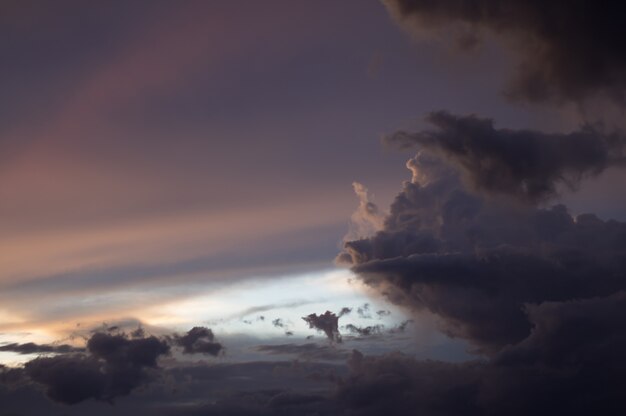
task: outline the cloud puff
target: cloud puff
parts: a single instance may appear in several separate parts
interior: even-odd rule
[[[215,337],[211,329],[204,327],[194,327],[184,335],[174,335],[173,340],[174,345],[183,347],[183,354],[193,354],[200,353],[216,356],[224,349],[223,345],[218,342],[215,342]]]
[[[318,315],[314,313],[302,318],[308,324],[310,328],[316,329],[325,333],[329,340],[335,342],[341,342],[341,335],[338,328],[338,323],[339,317],[335,314],[329,311],[327,311],[323,314]]]
[[[599,126],[587,125],[572,133],[546,133],[530,130],[495,129],[493,120],[474,116],[456,116],[443,111],[430,113],[426,119],[435,129],[412,133],[401,131],[386,137],[387,143],[404,147],[417,147],[442,156],[451,164],[462,172],[464,177],[473,188],[482,192],[510,195],[532,203],[555,196],[559,183],[574,189],[583,177],[600,174],[607,167],[625,162],[624,148],[626,143],[626,137],[619,132],[607,133]],[[413,182],[419,182],[420,171],[409,165],[414,175]]]
[[[126,395],[152,378],[148,370],[156,368],[158,358],[169,353],[170,348],[165,341],[152,337],[130,339],[122,334],[94,333],[87,343],[88,354],[73,354],[39,358],[30,361],[24,365],[24,372],[29,379],[44,386],[48,397],[55,401],[67,404],[74,404],[91,398],[99,400],[112,401],[117,397]]]
[[[473,47],[486,32],[506,41],[520,56],[517,72],[508,91],[511,96],[532,101],[541,101],[550,99],[565,100],[580,100],[598,92],[606,93],[620,103],[625,104],[626,78],[626,55],[623,51],[622,41],[626,36],[626,28],[621,20],[626,10],[622,2],[599,2],[587,0],[573,2],[564,0],[546,2],[519,0],[494,1],[484,0],[465,1],[453,0],[434,1],[420,0],[384,0],[392,15],[405,27],[417,34],[434,30],[457,28],[460,35],[458,44],[462,47]]]

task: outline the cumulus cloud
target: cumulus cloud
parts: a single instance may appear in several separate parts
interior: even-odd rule
[[[626,102],[626,55],[623,51],[622,39],[626,38],[626,28],[621,20],[626,10],[621,2],[600,2],[588,0],[574,2],[563,0],[547,2],[518,0],[494,1],[484,0],[465,1],[451,0],[438,1],[414,0],[384,0],[392,15],[404,26],[419,36],[424,33],[453,29],[458,34],[457,45],[468,48],[474,46],[487,34],[503,39],[520,57],[515,75],[507,92],[514,97],[532,101],[559,100],[580,100],[597,93],[607,94],[622,105]]]
[[[461,172],[469,184],[477,191],[508,195],[533,203],[544,200],[555,195],[559,184],[574,189],[583,178],[601,173],[609,166],[624,164],[625,160],[624,150],[626,138],[621,132],[606,133],[601,126],[587,125],[572,133],[544,133],[539,131],[496,129],[493,120],[474,116],[456,116],[443,111],[430,113],[426,119],[435,129],[412,133],[400,131],[386,137],[387,143],[403,147],[417,147],[441,156]],[[423,174],[411,161],[408,165],[413,174],[412,182],[419,183]]]
[[[318,315],[314,313],[311,314],[302,318],[312,329],[316,329],[325,333],[329,340],[335,342],[341,342],[341,335],[338,328],[338,324],[339,316],[329,311],[327,311],[323,314]]]
[[[595,297],[607,297],[626,289],[626,224],[618,221],[604,221],[591,214],[572,216],[564,205],[542,208],[529,203],[554,190],[554,184],[573,166],[591,170],[603,165],[609,157],[593,150],[605,140],[595,136],[573,138],[573,149],[563,145],[569,138],[525,132],[503,132],[491,129],[491,122],[471,117],[467,119],[438,113],[435,117],[454,127],[443,127],[443,133],[426,134],[416,140],[427,144],[409,164],[413,176],[392,204],[383,229],[371,237],[347,242],[339,260],[348,263],[365,283],[380,290],[393,302],[418,312],[427,311],[436,316],[442,330],[451,336],[466,339],[480,352],[492,355],[527,338],[534,326],[529,312],[533,306],[548,302],[564,302]],[[506,198],[492,198],[494,192],[501,192],[527,203],[517,205]],[[601,162],[580,162],[588,159]]]
[[[204,327],[194,327],[184,335],[173,335],[173,341],[174,345],[183,347],[183,354],[194,354],[198,353],[216,356],[222,351],[224,347],[221,343],[215,341],[215,337],[211,329]]]
[[[170,348],[165,341],[153,337],[128,339],[124,334],[94,333],[87,343],[87,354],[71,354],[37,358],[26,363],[23,372],[29,379],[44,386],[48,397],[52,400],[66,404],[75,404],[90,398],[112,402],[116,397],[127,395],[133,390],[152,379],[149,370],[157,368],[157,358],[169,353]]]
[[[352,214],[350,222],[350,229],[346,238],[347,239],[366,237],[374,233],[383,227],[384,213],[380,211],[377,205],[372,201],[367,188],[360,183],[354,181],[353,186],[354,191],[358,198],[359,204],[355,212]]]

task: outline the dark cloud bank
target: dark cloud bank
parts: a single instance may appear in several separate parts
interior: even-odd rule
[[[442,330],[450,336],[467,340],[485,359],[473,363],[455,364],[413,361],[405,357],[354,358],[357,376],[342,392],[351,402],[382,410],[397,407],[398,414],[500,414],[621,414],[626,408],[623,396],[626,371],[626,223],[602,220],[592,214],[571,215],[564,205],[547,206],[561,184],[574,186],[587,175],[597,174],[612,164],[622,164],[624,137],[619,133],[608,133],[588,127],[568,135],[494,129],[493,121],[472,116],[462,117],[440,112],[427,117],[435,129],[417,133],[400,132],[387,139],[389,143],[418,148],[418,154],[406,164],[414,175],[393,202],[383,228],[371,237],[347,242],[337,261],[349,264],[365,283],[381,291],[388,299],[417,313],[426,312],[436,317]],[[388,388],[384,401],[368,403],[366,389]]]
[[[0,385],[21,386],[35,384],[43,387],[47,396],[55,402],[73,405],[89,399],[112,402],[118,397],[129,395],[133,391],[157,379],[159,375],[158,359],[170,354],[172,347],[181,347],[184,354],[205,354],[216,356],[223,349],[222,345],[215,341],[211,330],[203,327],[195,327],[183,335],[176,334],[160,338],[150,336],[146,337],[143,330],[135,330],[128,335],[117,328],[113,331],[109,328],[103,332],[94,332],[87,341],[85,349],[66,345],[10,344],[0,347],[4,351],[11,351],[27,354],[39,353],[56,355],[50,356],[44,355],[27,362],[23,368],[9,369],[0,367]]]
[[[517,72],[508,90],[511,96],[532,101],[559,100],[579,100],[599,92],[604,93],[623,105],[626,97],[626,56],[622,42],[626,37],[626,27],[623,23],[626,7],[622,2],[602,2],[590,0],[555,0],[551,1],[531,0],[478,0],[474,1],[456,0],[384,0],[391,13],[403,26],[418,33],[425,30],[444,30],[458,33],[457,45],[463,48],[473,47],[486,33],[507,41],[508,46],[520,54]]]

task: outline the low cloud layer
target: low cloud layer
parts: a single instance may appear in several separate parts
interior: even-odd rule
[[[14,352],[20,354],[52,354],[56,353],[61,354],[65,354],[75,352],[83,352],[85,348],[79,348],[64,344],[54,345],[56,344],[38,344],[31,342],[26,343],[11,343],[4,345],[0,345],[0,351],[9,352]]]
[[[626,29],[622,20],[626,9],[621,2],[597,2],[590,0],[572,2],[564,0],[547,2],[516,0],[497,1],[481,0],[469,1],[447,0],[437,2],[421,0],[384,0],[392,15],[404,26],[420,36],[423,32],[456,29],[458,46],[465,48],[473,47],[485,35],[493,35],[507,42],[507,46],[517,52],[520,57],[516,73],[507,92],[514,97],[532,101],[557,100],[579,100],[599,92],[607,94],[622,105],[626,102],[626,55],[623,51],[622,41],[626,36]]]
[[[91,399],[113,403],[116,398],[129,395],[133,391],[152,382],[162,375],[157,361],[161,358],[170,355],[172,347],[181,348],[184,354],[205,354],[215,356],[222,352],[224,347],[216,341],[213,332],[208,328],[196,326],[183,335],[175,334],[163,337],[147,336],[141,327],[127,334],[116,327],[105,326],[103,331],[94,331],[88,339],[84,348],[65,345],[40,345],[32,343],[3,345],[0,350],[29,354],[39,353],[46,354],[25,363],[23,367],[8,369],[0,366],[0,384],[7,386],[26,386],[34,384],[44,387],[46,396],[55,402],[72,405]]]
[[[105,333],[95,333],[87,343],[88,354],[72,354],[38,358],[25,364],[24,373],[31,380],[44,386],[47,396],[55,401],[67,404],[74,404],[90,398],[112,402],[117,397],[126,395],[141,385],[151,380],[152,376],[149,370],[157,368],[157,358],[169,354],[170,348],[167,343],[152,336],[147,338],[131,339],[123,335],[113,335]]]

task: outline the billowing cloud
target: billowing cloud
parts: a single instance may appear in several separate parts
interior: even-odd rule
[[[367,188],[360,183],[354,181],[353,186],[354,191],[358,198],[359,202],[358,207],[351,217],[350,224],[350,230],[345,238],[350,239],[366,237],[374,233],[383,227],[384,213],[380,211],[377,205],[372,201]]]
[[[183,354],[194,354],[198,353],[216,356],[224,349],[223,345],[215,341],[215,337],[211,329],[204,327],[194,327],[184,335],[173,335],[173,343],[178,346],[183,347]]]
[[[573,2],[562,0],[549,2],[512,0],[494,2],[487,0],[462,1],[454,0],[434,1],[418,0],[384,0],[392,15],[405,27],[417,34],[455,27],[458,34],[458,45],[466,48],[474,46],[485,34],[491,34],[506,41],[520,56],[517,72],[507,93],[515,97],[533,101],[552,99],[579,100],[595,93],[602,92],[624,105],[626,87],[626,56],[623,52],[622,39],[626,38],[626,29],[622,21],[625,10],[620,2],[601,3],[590,0]]]
[[[529,202],[554,189],[554,183],[566,175],[569,169],[596,169],[594,160],[608,160],[607,154],[593,149],[606,149],[604,138],[593,136],[553,136],[527,132],[504,132],[493,130],[489,121],[438,114],[434,118],[443,123],[443,132],[418,136],[417,143],[426,143],[408,165],[414,175],[393,202],[383,230],[371,237],[348,242],[338,260],[348,263],[365,283],[380,290],[393,302],[418,312],[427,311],[436,316],[443,331],[451,336],[466,339],[479,351],[492,355],[527,338],[534,327],[530,312],[534,305],[611,296],[626,289],[626,224],[616,221],[604,221],[591,214],[571,215],[563,204],[543,209],[529,204],[513,204],[509,198],[493,198],[495,190]],[[573,146],[565,146],[571,138]]]
[[[559,184],[575,188],[583,178],[601,173],[608,167],[625,162],[624,148],[626,143],[626,137],[619,132],[607,133],[599,126],[587,125],[577,131],[568,134],[523,130],[495,129],[493,120],[474,116],[456,116],[443,111],[430,113],[426,119],[435,129],[412,133],[400,131],[386,138],[387,143],[404,147],[415,147],[428,150],[443,157],[462,172],[464,177],[475,190],[497,194],[511,195],[528,202],[537,202],[555,195]],[[420,173],[409,164],[414,176],[413,182],[419,182]]]
[[[157,368],[157,358],[169,353],[170,347],[166,342],[153,337],[128,339],[124,334],[94,333],[87,343],[88,354],[71,354],[37,358],[26,363],[23,371],[29,379],[44,386],[48,397],[55,401],[67,404],[74,404],[92,398],[98,400],[113,401],[116,397],[128,395],[131,391],[152,379],[149,370]]]

